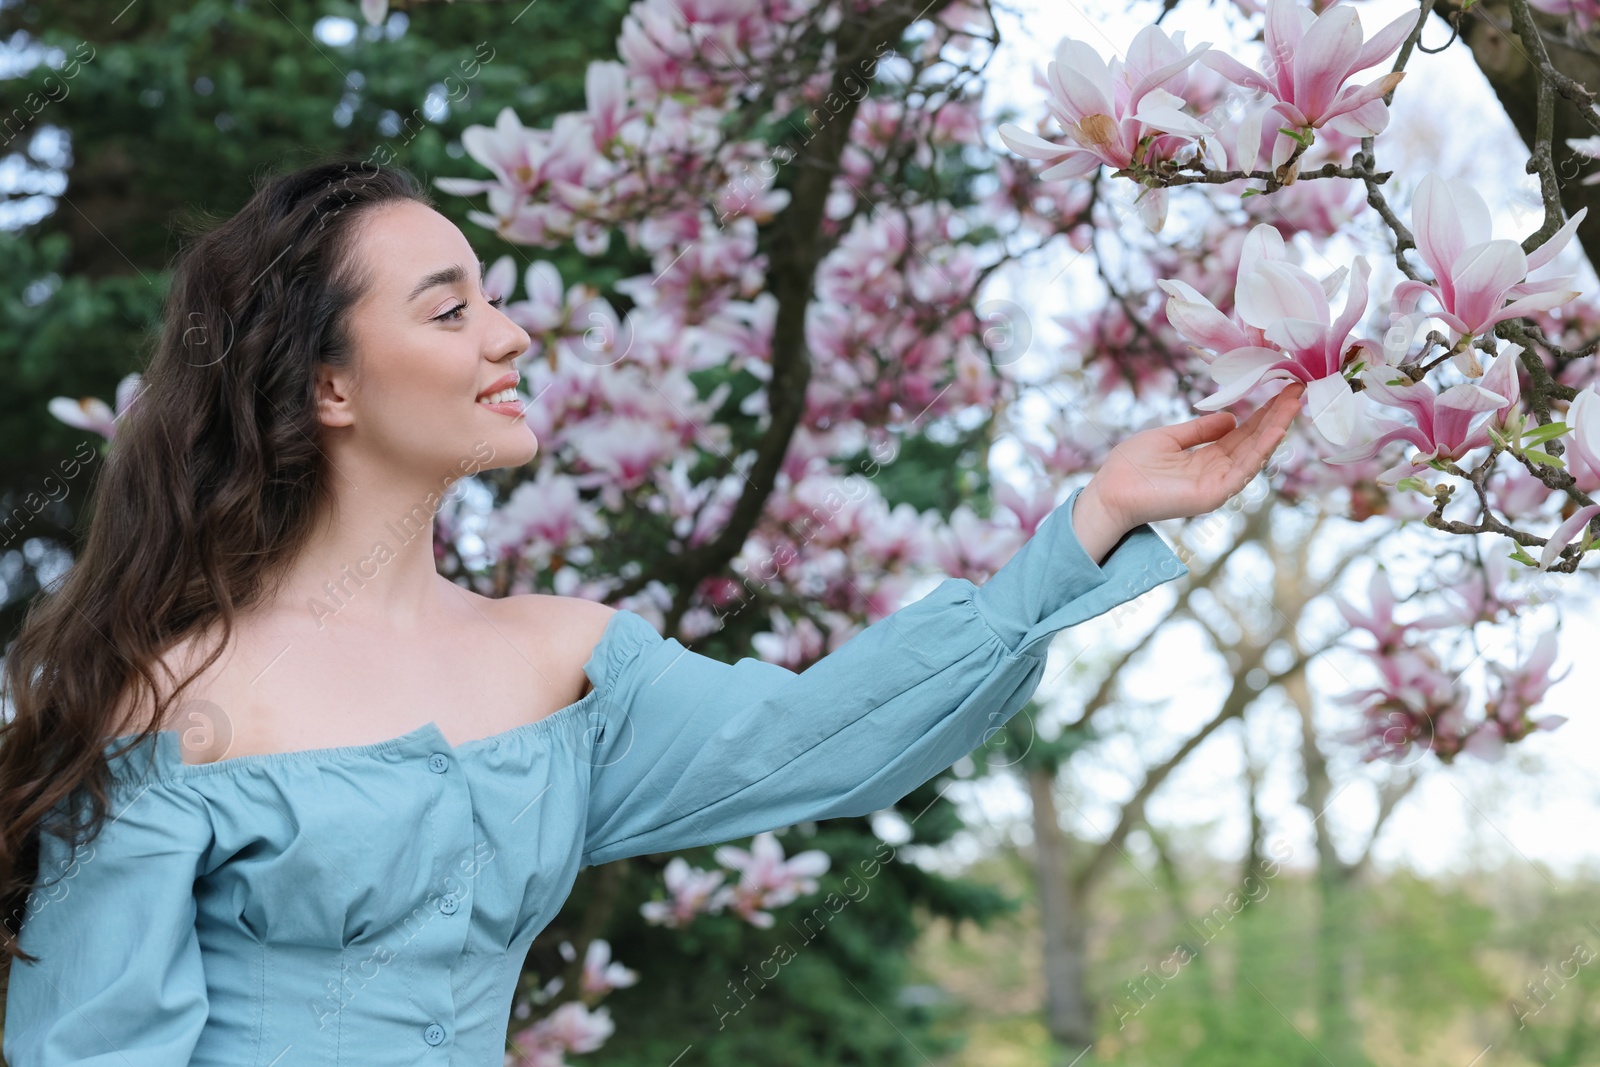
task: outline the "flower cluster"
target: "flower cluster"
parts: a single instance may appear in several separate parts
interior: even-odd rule
[[[806,850],[786,859],[783,848],[771,831],[755,835],[749,850],[723,845],[713,853],[725,870],[709,871],[691,867],[682,857],[672,857],[663,873],[668,899],[648,901],[641,906],[641,914],[652,924],[674,927],[685,926],[700,914],[717,914],[727,909],[753,926],[769,929],[776,921],[768,909],[782,906],[818,889],[817,877],[828,870],[830,859],[822,850]],[[731,872],[739,872],[739,881],[733,886],[722,884]]]

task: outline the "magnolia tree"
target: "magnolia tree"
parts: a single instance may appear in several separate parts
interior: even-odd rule
[[[534,341],[519,365],[540,453],[524,470],[491,472],[485,508],[456,493],[436,517],[440,570],[493,596],[540,590],[601,600],[642,613],[667,634],[801,670],[892,610],[930,575],[986,580],[1131,426],[1111,424],[1097,398],[1123,393],[1129,412],[1181,403],[1244,413],[1289,379],[1307,382],[1306,415],[1270,470],[1284,501],[1316,503],[1354,520],[1421,518],[1442,544],[1464,534],[1480,546],[1443,592],[1455,600],[1407,622],[1381,573],[1364,603],[1340,603],[1373,662],[1375,685],[1345,694],[1364,754],[1497,752],[1560,716],[1536,718],[1556,646],[1547,635],[1522,662],[1496,666],[1489,699],[1475,706],[1450,664],[1449,642],[1548,597],[1588,550],[1600,479],[1600,415],[1583,324],[1600,320],[1551,267],[1582,216],[1563,221],[1546,139],[1532,154],[1547,214],[1525,241],[1493,237],[1490,205],[1462,181],[1378,171],[1376,143],[1433,1],[1368,34],[1353,8],[1270,0],[1260,43],[1192,46],[1152,25],[1109,62],[1082,41],[1062,41],[1040,87],[1048,122],[991,126],[981,76],[998,40],[986,7],[962,2],[747,0],[713,3],[638,0],[624,21],[614,58],[589,64],[586,108],[531,129],[508,106],[493,127],[468,127],[461,144],[488,175],[438,178],[443,193],[485,199],[469,218],[513,244],[600,257],[622,246],[648,269],[602,288],[546,259],[494,262],[486,285]],[[756,925],[815,885],[828,857],[811,852],[787,859],[769,834],[718,855],[720,874],[673,861],[644,919],[677,928],[724,909]],[[518,1005],[517,1062],[544,1065],[599,1046],[612,1026],[597,1000],[632,978],[597,937],[584,946],[584,982],[546,982]],[[1110,296],[1099,309],[1069,317],[1069,352],[1041,351],[1027,313],[987,292],[996,270],[1062,242],[1094,258]],[[920,509],[886,491],[896,459],[927,442],[976,441],[976,489],[988,487],[987,446],[1006,439],[1022,462],[969,503]],[[1369,210],[1384,221],[1396,280],[1379,281],[1366,254],[1322,278],[1305,268],[1307,254],[1351,244],[1350,220]],[[138,389],[130,379],[116,403],[57,399],[56,416],[110,436]],[[1019,416],[1019,399],[1063,398],[1072,411],[1045,441]],[[1077,364],[1087,373],[1080,406],[1060,384]],[[1537,591],[1512,589],[1515,569],[1541,575]],[[1414,189],[1408,214],[1389,203],[1395,188]],[[1548,70],[1540,100],[1570,89]],[[1130,236],[1125,213],[1150,232]]]

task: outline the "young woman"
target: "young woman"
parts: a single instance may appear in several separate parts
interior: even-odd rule
[[[0,873],[10,974],[2,1048],[9,1067],[389,1063],[500,1066],[515,980],[530,943],[557,912],[582,866],[738,838],[804,821],[882,810],[974,748],[1018,710],[1038,686],[1050,637],[1188,571],[1148,523],[1220,507],[1262,469],[1299,406],[1298,382],[1239,424],[1226,412],[1132,435],[988,583],[950,579],[799,674],[749,657],[728,665],[689,651],[636,614],[559,596],[479,597],[437,575],[431,523],[442,492],[465,472],[527,464],[539,447],[515,400],[504,402],[531,338],[484,296],[474,250],[407,173],[335,161],[264,181],[241,211],[189,246],[178,263],[159,343],[106,464],[82,554],[56,590],[36,601],[4,665],[12,716],[0,730]]]

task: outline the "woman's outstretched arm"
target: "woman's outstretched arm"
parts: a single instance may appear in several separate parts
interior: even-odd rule
[[[1260,471],[1292,418],[1299,392],[1289,390],[1236,428],[1226,412],[1140,433],[1122,443],[1096,478],[1052,512],[1011,560],[980,587],[964,579],[947,579],[922,599],[866,627],[843,646],[799,673],[746,656],[732,665],[692,652],[630,611],[616,612],[597,681],[600,708],[583,757],[592,763],[583,864],[740,838],[806,820],[863,815],[889,806],[980,745],[1024,706],[1041,681],[1049,638],[1189,571],[1149,524],[1150,518],[1215,509]]]

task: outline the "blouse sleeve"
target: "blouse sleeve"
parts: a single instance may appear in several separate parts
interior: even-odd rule
[[[690,651],[636,614],[619,610],[603,673],[602,720],[590,733],[587,757],[592,762],[583,865],[740,838],[807,820],[864,815],[888,807],[974,749],[1022,708],[1041,680],[1050,637],[1190,571],[1148,523],[1132,529],[1098,565],[1084,550],[1069,521],[1080,488],[1052,512],[1011,560],[980,587],[965,579],[947,579],[926,596],[864,628],[838,649],[798,673],[748,656],[730,665]]]
[[[61,836],[41,834],[39,886],[30,897],[19,940],[22,949],[41,958],[36,963],[12,960],[5,1016],[3,1053],[9,1067],[56,1067],[67,1064],[112,1067],[167,1067],[188,1063],[208,1015],[208,996],[195,926],[196,906],[193,887],[211,837],[210,819],[199,797],[180,782],[166,779],[132,782],[117,775],[101,832],[75,850]],[[114,771],[124,753],[113,757]]]

